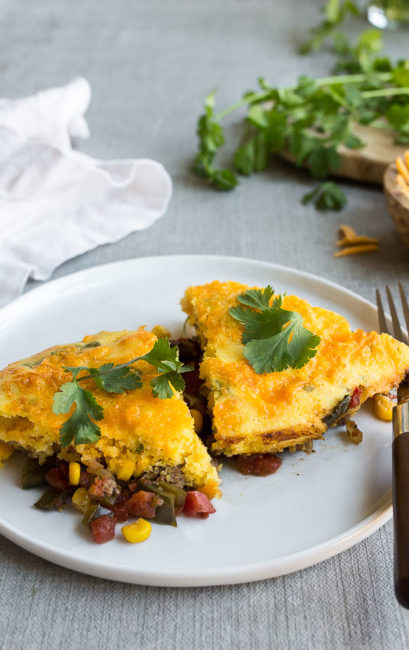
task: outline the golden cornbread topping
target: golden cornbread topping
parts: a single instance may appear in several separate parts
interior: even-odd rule
[[[409,348],[386,334],[379,335],[375,332],[352,331],[344,318],[328,310],[312,306],[296,296],[284,296],[282,308],[301,314],[304,327],[321,338],[316,354],[301,369],[290,368],[277,372],[256,373],[245,357],[242,339],[244,327],[228,312],[238,304],[237,297],[249,290],[248,286],[233,282],[216,282],[188,288],[182,301],[182,307],[188,315],[190,324],[194,325],[200,338],[204,353],[200,371],[207,388],[210,408],[213,414],[213,452],[228,455],[276,452],[322,436],[329,425],[336,424],[355,410],[368,398],[378,393],[386,393],[401,381],[409,367]],[[332,420],[331,415],[341,403],[344,411]]]

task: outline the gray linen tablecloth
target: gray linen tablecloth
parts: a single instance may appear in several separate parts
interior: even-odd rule
[[[220,106],[225,106],[254,85],[259,74],[278,84],[290,84],[300,73],[329,74],[332,57],[325,53],[302,59],[295,51],[308,26],[316,22],[319,2],[264,0],[123,0],[41,1],[0,0],[0,67],[2,96],[19,96],[84,75],[90,80],[94,95],[88,115],[92,138],[82,148],[99,157],[151,157],[164,163],[174,180],[174,195],[167,215],[150,229],[71,261],[57,270],[56,277],[97,264],[134,257],[170,253],[206,253],[236,255],[281,263],[329,278],[372,300],[375,286],[408,278],[408,251],[396,235],[379,189],[347,184],[348,206],[342,213],[321,214],[300,205],[300,197],[312,184],[307,175],[277,160],[266,172],[243,182],[236,192],[221,194],[204,187],[189,171],[195,140],[195,123],[205,93],[218,86]],[[109,648],[174,649],[355,648],[401,648],[409,646],[409,614],[395,603],[392,586],[392,531],[390,522],[368,539],[340,555],[307,570],[276,579],[246,585],[192,589],[161,589],[115,583],[81,575],[43,561],[0,537],[0,649]],[[333,257],[337,226],[344,222],[381,239],[380,253],[339,259]],[[407,55],[408,33],[386,35],[388,51],[394,56]]]

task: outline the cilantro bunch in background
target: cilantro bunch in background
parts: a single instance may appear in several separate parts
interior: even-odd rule
[[[397,143],[409,144],[409,60],[401,60],[394,63],[388,58],[380,55],[383,40],[379,31],[371,29],[363,32],[355,45],[351,45],[348,38],[335,30],[348,13],[356,14],[358,10],[354,3],[329,0],[326,6],[326,19],[321,27],[313,30],[312,38],[304,47],[305,52],[318,49],[329,35],[333,38],[337,59],[334,75],[317,79],[303,75],[294,86],[274,87],[263,78],[259,78],[259,89],[245,93],[240,100],[217,113],[215,109],[215,91],[210,92],[205,101],[205,113],[200,116],[197,127],[198,147],[194,162],[194,171],[219,190],[231,190],[239,183],[238,175],[247,176],[267,168],[271,155],[290,152],[298,166],[306,166],[314,178],[325,179],[338,171],[341,161],[338,151],[339,145],[355,150],[366,145],[354,133],[354,124],[370,125],[379,128],[390,128],[394,130]],[[228,168],[219,168],[215,158],[225,143],[223,121],[226,116],[241,108],[246,108],[241,137]],[[347,201],[340,187],[334,194],[334,185],[324,185],[316,191],[317,207],[321,209],[340,209]],[[309,200],[308,194],[304,202]]]

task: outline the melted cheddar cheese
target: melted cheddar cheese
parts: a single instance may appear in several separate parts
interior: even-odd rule
[[[209,284],[188,288],[182,301],[182,307],[188,315],[190,324],[195,326],[204,351],[200,373],[206,384],[210,409],[213,414],[214,452],[227,455],[275,452],[321,437],[327,428],[324,420],[347,395],[351,395],[355,388],[361,388],[361,403],[375,394],[387,392],[402,380],[409,366],[409,347],[387,335],[359,330],[352,332],[346,319],[333,312],[310,305],[296,296],[285,296],[282,308],[302,314],[305,328],[322,337],[316,355],[302,368],[262,374],[257,374],[244,357],[242,340],[243,326],[229,315],[229,308],[237,305],[237,296],[251,288],[237,283],[216,281]]]
[[[142,361],[134,365],[142,374],[142,388],[120,394],[108,393],[97,388],[91,379],[82,386],[91,390],[104,410],[104,419],[98,422],[102,435],[94,444],[76,445],[75,450],[84,464],[90,466],[95,461],[104,463],[113,474],[119,475],[124,464],[133,463],[134,469],[132,473],[136,477],[157,467],[178,467],[182,471],[187,485],[202,490],[211,498],[219,493],[219,478],[205,447],[195,433],[193,419],[181,395],[176,393],[171,399],[153,398],[150,381],[157,371],[149,364]],[[59,457],[68,460],[74,451],[72,447],[59,450],[59,430],[68,415],[55,415],[52,410],[53,394],[72,376],[64,371],[64,366],[98,366],[108,362],[120,364],[143,355],[153,347],[156,336],[142,328],[136,331],[104,332],[84,337],[83,342],[53,347],[32,357],[12,364],[0,372],[0,440],[4,444],[4,454],[15,448],[23,448],[36,457],[44,458],[59,451]]]

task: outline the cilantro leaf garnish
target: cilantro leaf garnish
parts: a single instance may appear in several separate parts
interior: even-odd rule
[[[167,399],[172,397],[174,393],[171,387],[173,387],[177,391],[183,391],[185,386],[185,382],[178,372],[174,371],[169,371],[165,373],[161,374],[151,380],[152,391],[153,395],[162,399]]]
[[[270,302],[275,292],[270,285],[263,289],[252,289],[238,296],[239,307],[229,308],[230,315],[245,326],[242,338],[244,346],[244,355],[257,374],[282,371],[288,368],[301,368],[317,353],[316,348],[320,342],[321,338],[304,327],[302,316],[296,312],[282,309],[282,296],[278,295]]]
[[[245,293],[239,296],[238,301],[243,305],[249,307],[263,310],[269,308],[270,304],[270,300],[274,293],[274,289],[269,285],[262,290],[256,289],[250,289]],[[234,311],[233,307],[230,312]],[[245,313],[244,310],[240,311]]]
[[[53,403],[53,413],[58,414],[69,412],[74,403],[76,406],[75,410],[62,426],[60,430],[60,443],[62,447],[68,446],[74,438],[76,444],[83,444],[97,441],[101,434],[100,429],[94,421],[103,419],[103,409],[97,402],[92,393],[83,389],[75,379],[71,382],[68,382],[62,385],[59,392],[55,393]]]
[[[179,361],[179,351],[177,346],[171,347],[167,338],[161,338],[156,341],[152,349],[147,354],[120,365],[109,363],[104,364],[97,368],[84,366],[70,367],[64,367],[65,371],[72,374],[72,381],[64,383],[58,392],[54,393],[53,404],[53,413],[58,414],[69,413],[74,405],[76,407],[69,418],[65,421],[60,430],[60,443],[62,448],[72,444],[83,444],[96,442],[101,437],[101,431],[96,422],[103,418],[103,409],[96,400],[92,392],[83,388],[79,383],[88,380],[93,380],[97,387],[109,393],[121,394],[125,391],[134,390],[142,386],[141,372],[130,366],[138,361],[145,361],[157,369],[160,374],[151,380],[152,392],[154,396],[163,399],[171,398],[175,391],[183,391],[186,386],[181,374],[192,369],[190,365],[185,365]]]
[[[94,380],[97,386],[109,393],[122,393],[126,390],[133,390],[142,386],[139,373],[128,366],[119,365],[115,365],[112,363],[102,365],[98,368],[89,368],[88,371]]]
[[[170,346],[167,338],[160,338],[155,344],[151,351],[139,359],[146,361],[152,365],[159,371],[159,375],[155,377],[151,380],[152,391],[154,396],[163,399],[171,398],[173,394],[172,385],[175,391],[183,391],[185,387],[185,383],[181,373],[190,371],[192,367],[179,361],[179,351],[177,346],[171,347]]]

